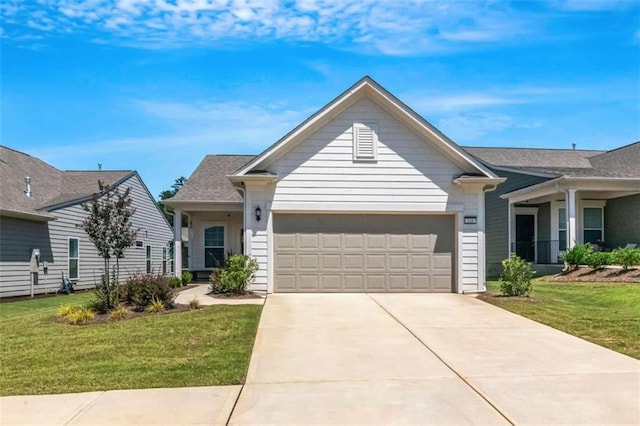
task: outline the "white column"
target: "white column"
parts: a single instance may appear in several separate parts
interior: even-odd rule
[[[577,235],[576,212],[576,189],[570,189],[566,191],[565,201],[566,203],[566,218],[567,224],[566,223],[567,234],[567,249],[570,249],[576,245],[577,241]]]
[[[174,210],[174,274],[176,277],[180,277],[182,273],[182,228],[181,224],[182,220],[182,214],[181,210]]]
[[[507,220],[508,234],[508,247],[506,259],[511,256],[511,252],[514,251],[515,253],[515,248],[512,248],[512,242],[515,242],[515,231],[513,221],[514,216],[513,215],[514,210],[513,209],[513,203],[508,199],[508,216]]]
[[[486,291],[486,255],[485,232],[485,193],[483,188],[478,194],[477,222],[478,244],[478,291]]]

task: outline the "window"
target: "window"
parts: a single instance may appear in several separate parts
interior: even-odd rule
[[[583,208],[583,243],[592,243],[601,242],[603,238],[603,209],[599,207],[595,207]]]
[[[375,161],[377,158],[377,147],[378,141],[377,130],[377,126],[374,124],[354,123],[353,128],[353,152],[354,160],[364,160]]]
[[[205,264],[205,268],[213,268],[222,266],[224,263],[225,248],[224,243],[225,238],[223,226],[211,226],[213,227],[206,228],[204,232],[204,244]]]
[[[165,246],[166,247],[162,247],[162,273],[164,276],[167,272],[167,247]]]
[[[152,248],[149,244],[146,247],[146,273],[148,273],[148,274],[152,272]]]
[[[558,234],[559,246],[559,250],[562,251],[566,250],[567,246],[567,232],[566,228],[567,224],[566,219],[566,209],[561,207],[558,211],[558,227],[559,231]]]
[[[79,238],[68,238],[68,275],[69,279],[79,279]]]

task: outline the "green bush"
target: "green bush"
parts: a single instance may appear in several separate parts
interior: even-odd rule
[[[593,251],[587,256],[585,264],[592,268],[598,269],[608,265],[612,265],[612,252],[599,252]]]
[[[640,248],[630,249],[632,248],[621,248],[614,250],[611,254],[612,260],[614,264],[621,265],[625,271],[629,269],[634,266],[640,266]]]
[[[189,271],[183,271],[181,275],[181,282],[183,286],[188,284],[191,283],[193,276]]]
[[[121,286],[120,297],[120,301],[135,307],[136,310],[141,311],[145,309],[152,301],[157,300],[163,303],[166,308],[173,308],[173,295],[171,289],[171,278],[162,275],[148,274],[136,274],[128,279],[126,283]]]
[[[180,277],[176,277],[174,276],[170,278],[170,286],[173,288],[178,288],[182,286],[182,280]]]
[[[531,281],[535,274],[529,263],[522,259],[514,253],[511,253],[510,257],[502,261],[502,264],[504,269],[500,279],[500,289],[503,295],[510,296],[528,296],[531,290]]]
[[[577,245],[572,248],[565,253],[561,258],[561,260],[569,265],[574,268],[578,267],[579,265],[583,265],[587,264],[589,257],[593,252],[592,248],[587,244]]]
[[[107,281],[108,277],[102,276],[101,279],[101,283],[96,286],[93,300],[88,305],[96,312],[100,314],[105,314],[112,310],[110,309],[118,304],[118,285],[109,285]],[[115,282],[115,272],[114,272],[111,279]]]
[[[256,260],[246,255],[240,254],[235,254],[228,258],[223,268],[216,270],[210,277],[210,288],[213,293],[220,294],[233,294],[240,295],[245,293],[247,285],[254,279],[258,266]]]

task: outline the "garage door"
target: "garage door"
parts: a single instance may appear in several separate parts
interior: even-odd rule
[[[451,292],[453,288],[453,277],[455,253],[454,215],[394,215],[276,214],[274,218],[274,288],[276,292]]]

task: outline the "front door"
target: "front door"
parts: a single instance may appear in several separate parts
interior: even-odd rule
[[[521,258],[530,262],[535,262],[535,216],[530,214],[518,214],[516,217],[516,254]]]

